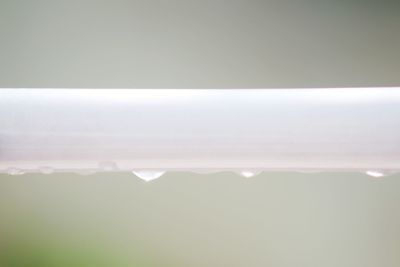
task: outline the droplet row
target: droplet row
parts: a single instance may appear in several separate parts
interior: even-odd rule
[[[82,175],[89,175],[94,174],[99,171],[108,172],[114,172],[121,171],[115,163],[110,161],[105,162],[100,162],[97,169],[86,169],[76,170],[75,173]],[[147,169],[136,169],[131,171],[135,175],[139,178],[147,182],[154,180],[159,178],[167,172],[165,170]],[[394,173],[393,171],[373,170],[368,170],[363,172],[370,177],[381,178]],[[250,178],[258,175],[262,173],[262,170],[247,169],[236,172],[243,177]],[[28,170],[20,169],[22,168],[11,167],[6,170],[7,174],[15,176],[25,174]],[[46,174],[51,174],[55,172],[55,169],[49,166],[42,166],[37,169],[39,173]],[[309,171],[299,170],[298,173],[317,173],[321,171]],[[195,173],[212,173],[215,171],[197,171],[196,169]]]

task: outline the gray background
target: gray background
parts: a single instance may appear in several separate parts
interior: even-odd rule
[[[81,176],[70,174],[9,176],[0,174],[0,251],[12,251],[0,256],[0,266],[10,258],[21,259],[33,251],[27,244],[33,243],[33,248],[50,241],[43,254],[52,258],[52,247],[66,245],[82,252],[94,246],[100,252],[94,258],[110,254],[114,266],[340,266],[400,266],[400,175],[375,180],[362,174],[320,174],[266,173],[248,180],[229,173],[203,175],[184,173],[169,173],[153,183],[145,183],[129,174],[99,174],[92,176]],[[400,84],[400,5],[394,1],[235,1],[100,1],[38,1],[0,0],[0,87],[165,88],[237,88],[394,86]],[[27,260],[28,264],[11,266],[32,266],[33,260]]]
[[[399,85],[400,48],[400,1],[314,0],[269,0],[265,1],[247,0],[207,0],[203,1],[165,0],[112,0],[34,0],[0,0],[0,87],[15,87],[156,88],[236,88],[386,86]]]

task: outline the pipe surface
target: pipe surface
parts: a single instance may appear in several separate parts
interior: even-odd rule
[[[358,171],[375,170],[396,171],[400,169],[400,88],[328,88],[324,89],[77,89],[2,89],[0,93],[0,172],[18,172],[94,170],[180,170],[212,171],[217,170],[299,170]]]

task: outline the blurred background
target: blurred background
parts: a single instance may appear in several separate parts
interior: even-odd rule
[[[208,174],[170,173],[158,180],[146,183],[127,173],[103,174],[88,176],[66,174],[9,176],[0,174],[0,267],[94,266],[308,266],[396,267],[400,265],[400,174],[377,179],[356,173],[266,173],[248,180],[231,173]],[[207,0],[203,1],[153,0],[79,0],[0,0],[0,87],[97,88],[260,88],[317,87],[400,86],[400,1],[274,0]]]

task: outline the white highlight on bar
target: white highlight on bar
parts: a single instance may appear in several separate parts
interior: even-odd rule
[[[166,171],[194,171],[198,172],[233,171],[248,177],[256,175],[259,171],[360,171],[376,177],[380,176],[374,170],[394,172],[400,170],[400,88],[325,88],[321,89],[1,89],[0,94],[0,172],[18,174],[33,172],[49,173],[70,171],[81,173],[127,171],[134,172],[145,180],[150,180]]]

